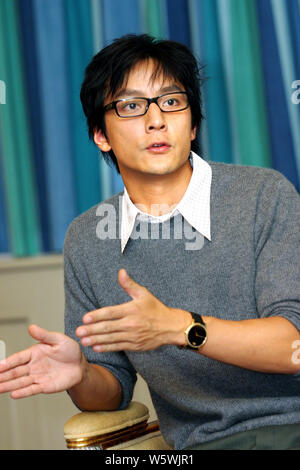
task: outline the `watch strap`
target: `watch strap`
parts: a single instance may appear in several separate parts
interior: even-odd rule
[[[193,312],[190,311],[190,312],[195,323],[199,323],[203,325],[204,326],[205,326],[205,322],[203,320],[202,316],[200,314]]]

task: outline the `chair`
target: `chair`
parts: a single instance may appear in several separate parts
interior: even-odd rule
[[[71,417],[64,425],[64,433],[67,449],[98,450],[173,450],[164,440],[159,429],[159,425],[157,421],[148,423],[149,415],[149,409],[143,404],[133,400],[125,410],[92,412],[90,411],[81,412]]]

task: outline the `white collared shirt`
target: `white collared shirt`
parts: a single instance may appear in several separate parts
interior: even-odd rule
[[[121,236],[121,251],[123,252],[132,232],[137,217],[141,220],[145,220],[155,223],[163,222],[169,219],[173,216],[179,213],[191,226],[209,240],[211,240],[210,219],[210,197],[212,173],[210,165],[195,153],[191,151],[191,160],[193,171],[191,179],[184,195],[175,208],[170,212],[161,216],[153,216],[146,213],[139,209],[131,200],[125,186],[122,201]]]

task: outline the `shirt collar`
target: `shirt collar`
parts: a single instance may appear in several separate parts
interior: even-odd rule
[[[130,237],[137,217],[153,222],[163,222],[179,212],[186,221],[196,230],[211,241],[210,214],[210,199],[212,172],[209,164],[195,153],[191,152],[191,161],[193,168],[192,176],[186,191],[183,197],[174,209],[169,213],[162,216],[156,217],[151,216],[140,210],[131,200],[125,186],[122,201],[121,226],[121,251],[123,252]]]

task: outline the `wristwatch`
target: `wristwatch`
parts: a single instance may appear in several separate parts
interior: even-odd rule
[[[201,316],[202,315],[192,312],[190,312],[192,316],[193,320],[192,322],[185,331],[186,343],[184,346],[179,346],[180,349],[198,350],[206,343],[207,339],[207,332],[206,325]]]

